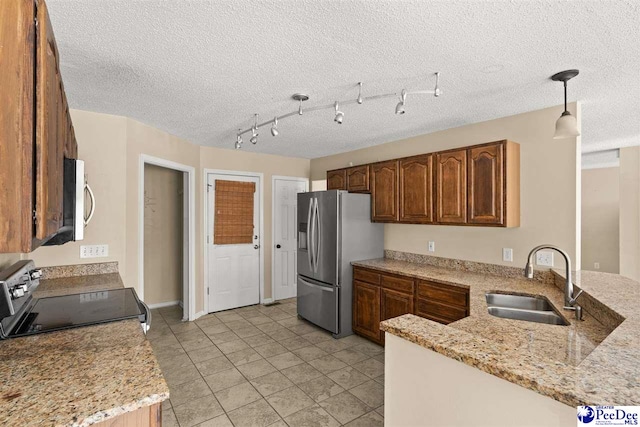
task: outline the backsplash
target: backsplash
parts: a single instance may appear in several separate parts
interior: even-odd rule
[[[417,263],[469,272],[494,275],[510,278],[520,278],[524,277],[524,265],[522,268],[470,261],[432,256],[391,250],[385,250],[384,253],[385,258],[402,261]],[[554,283],[554,277],[551,270],[534,270],[534,280],[546,283]]]
[[[85,276],[92,275],[114,273],[119,273],[117,260],[112,262],[83,264],[60,266],[42,267],[42,279],[53,279],[65,277]]]

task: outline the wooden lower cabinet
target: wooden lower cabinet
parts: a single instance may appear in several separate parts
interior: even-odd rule
[[[415,280],[414,278],[397,274],[390,274],[373,269],[354,267],[353,298],[353,332],[384,346],[384,333],[379,330],[379,322],[406,314],[412,314],[445,324],[461,319],[469,315],[469,292],[467,288],[423,280]]]
[[[123,414],[113,418],[94,424],[97,427],[161,427],[162,423],[162,417],[161,404],[157,403],[150,406],[143,407],[137,410]]]
[[[381,340],[381,332],[379,328],[380,318],[380,287],[375,285],[365,283],[356,280],[353,284],[353,331],[380,344]]]

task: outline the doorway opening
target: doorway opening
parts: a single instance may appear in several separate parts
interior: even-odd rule
[[[139,165],[139,261],[138,278],[140,298],[152,308],[176,307],[183,320],[195,320],[195,168],[147,155],[141,155]]]
[[[272,297],[274,301],[297,297],[297,194],[309,191],[309,182],[308,178],[279,176],[272,176],[272,233],[273,239],[272,266]]]
[[[258,173],[211,170],[205,170],[205,260],[206,312],[215,312],[259,303],[263,301],[264,261],[262,244],[263,216],[263,175]]]

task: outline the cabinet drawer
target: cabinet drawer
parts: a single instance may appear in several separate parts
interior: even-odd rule
[[[354,268],[354,280],[358,280],[369,283],[380,285],[380,274],[372,271],[358,268]]]
[[[439,303],[418,298],[416,301],[416,315],[424,317],[431,318],[442,323],[452,322],[466,317],[467,313],[466,309]]]
[[[449,305],[458,306],[466,309],[468,302],[468,292],[464,289],[457,287],[431,282],[419,281],[418,284],[417,297],[430,301],[441,302]]]
[[[409,278],[396,276],[387,275],[383,274],[381,277],[381,283],[383,287],[401,292],[413,294],[414,290],[414,280]]]

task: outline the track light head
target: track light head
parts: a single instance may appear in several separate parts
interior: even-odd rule
[[[400,115],[405,113],[405,104],[406,100],[407,92],[404,88],[401,93],[401,100],[397,105],[394,113]]]
[[[334,107],[335,105],[335,113],[334,121],[339,124],[342,124],[343,122],[344,117],[344,113],[340,111],[339,110],[339,105],[337,101],[336,101]]]
[[[359,94],[357,99],[357,103],[359,104],[363,104],[362,89],[362,82],[360,82],[358,83],[359,87]]]
[[[258,131],[257,133],[258,127],[258,114],[253,115],[255,116],[254,126],[252,128],[252,137],[250,138],[250,142],[255,145],[258,141],[257,136],[258,138]]]
[[[241,130],[242,129],[238,129],[237,137],[235,145],[235,149],[240,149],[242,146],[243,141],[242,139],[241,132],[240,134]]]
[[[278,135],[279,133],[278,128],[277,130],[277,126],[278,120],[277,122],[277,117],[275,117],[271,128],[271,133],[274,137]]]
[[[439,72],[435,72],[436,80],[434,91],[434,97],[439,97],[441,93],[441,92],[438,85],[439,83]]]

